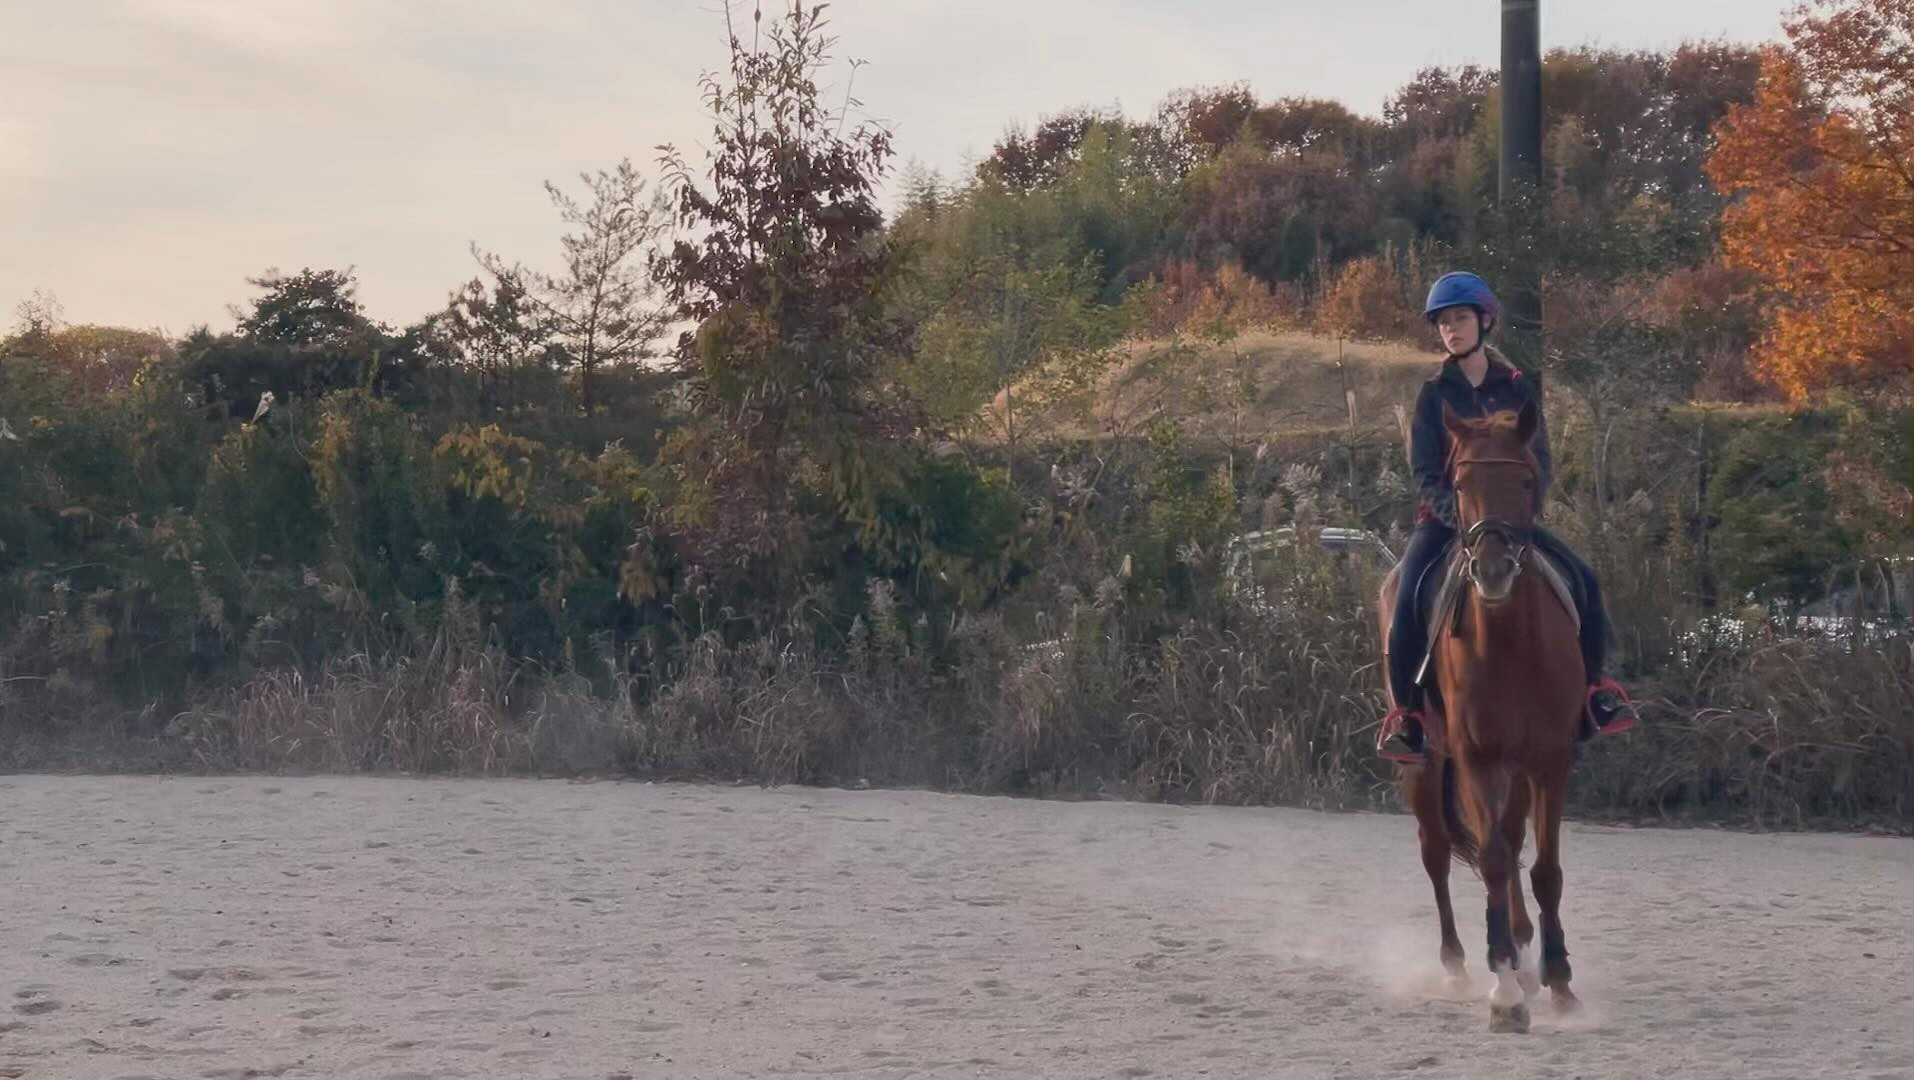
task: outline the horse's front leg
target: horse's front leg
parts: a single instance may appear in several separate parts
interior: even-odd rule
[[[1567,779],[1563,774],[1535,784],[1535,809],[1536,859],[1530,875],[1534,895],[1540,912],[1542,940],[1542,981],[1551,989],[1554,1005],[1559,1012],[1569,1012],[1579,1007],[1579,1001],[1569,986],[1572,974],[1560,914],[1560,903],[1563,887],[1563,874],[1560,861],[1561,819]]]
[[[1490,997],[1490,1031],[1498,1033],[1527,1033],[1530,1019],[1525,995],[1516,975],[1517,951],[1511,924],[1510,885],[1516,863],[1501,822],[1512,782],[1507,767],[1470,768],[1465,761],[1460,767],[1466,772],[1459,786],[1466,791],[1471,828],[1482,841],[1477,863],[1485,888],[1488,962],[1497,983]]]
[[[1531,806],[1531,784],[1527,778],[1519,776],[1512,780],[1508,800],[1502,816],[1502,830],[1511,855],[1512,868],[1509,877],[1509,903],[1511,915],[1511,929],[1517,952],[1516,976],[1526,995],[1539,995],[1542,985],[1536,976],[1532,958],[1535,928],[1527,911],[1519,869],[1521,853],[1525,844],[1527,821]]]

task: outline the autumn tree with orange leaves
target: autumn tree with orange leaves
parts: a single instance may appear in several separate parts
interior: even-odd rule
[[[1724,218],[1724,252],[1728,260],[1758,272],[1770,298],[1766,332],[1757,362],[1765,378],[1799,402],[1837,386],[1887,391],[1902,398],[1908,394],[1914,345],[1914,0],[1816,0],[1795,9],[1786,27],[1790,44],[1767,52],[1755,101],[1732,109],[1717,129],[1718,143],[1707,168],[1716,187],[1734,200]]]

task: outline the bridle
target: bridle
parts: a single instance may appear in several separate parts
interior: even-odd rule
[[[1513,576],[1519,576],[1523,568],[1524,559],[1532,541],[1532,527],[1519,526],[1500,518],[1490,517],[1476,521],[1462,534],[1465,578],[1480,592],[1482,585],[1478,572],[1479,555],[1477,549],[1484,536],[1496,535],[1512,550]],[[1534,474],[1539,472],[1535,462],[1529,459],[1501,457],[1459,459],[1452,456],[1449,464],[1453,488],[1458,485],[1460,467],[1464,465],[1490,464],[1522,466]]]

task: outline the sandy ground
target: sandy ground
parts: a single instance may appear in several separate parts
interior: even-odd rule
[[[1540,1008],[1532,1035],[1488,1035],[1485,1003],[1440,998],[1433,910],[1407,818],[1114,804],[1066,804],[899,793],[494,781],[0,777],[0,1078],[433,1077],[1135,1077],[1914,1078],[1914,846],[1904,839],[1571,828],[1566,923],[1585,1014],[1563,1021]],[[1465,873],[1456,880],[1471,968],[1482,969],[1479,885]]]

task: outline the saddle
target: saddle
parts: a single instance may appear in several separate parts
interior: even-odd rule
[[[1462,610],[1460,601],[1467,582],[1461,541],[1452,539],[1439,558],[1432,562],[1419,581],[1412,585],[1416,590],[1416,610],[1423,622],[1426,651],[1417,668],[1415,682],[1419,686],[1427,685],[1441,637],[1455,628]],[[1526,567],[1540,574],[1580,630],[1583,597],[1578,583],[1543,547],[1529,546]]]

